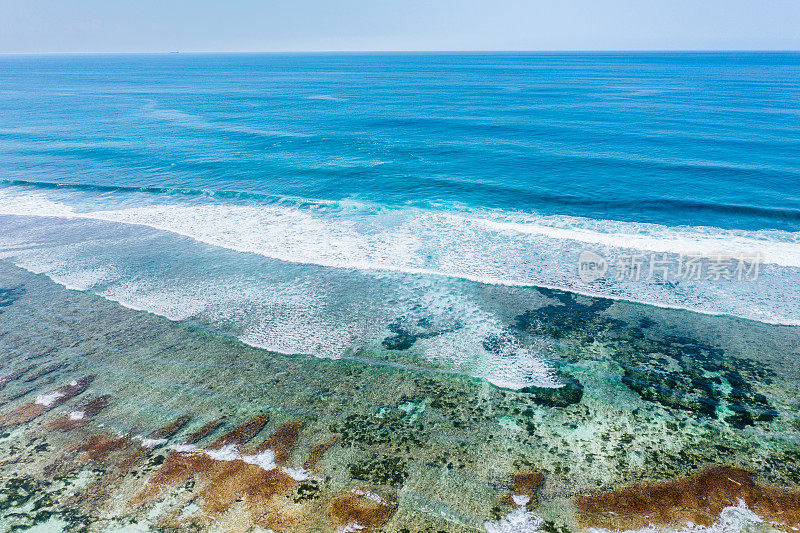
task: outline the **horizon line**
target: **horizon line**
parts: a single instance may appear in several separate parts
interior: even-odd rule
[[[55,56],[78,55],[164,55],[187,54],[205,55],[220,54],[271,54],[275,55],[284,54],[308,55],[313,54],[468,54],[559,53],[567,54],[572,53],[800,53],[800,49],[780,49],[776,48],[750,49],[699,49],[534,49],[458,50],[407,50],[395,49],[373,50],[267,50],[263,51],[251,50],[222,51],[216,50],[174,50],[152,51],[94,51],[4,52],[0,51],[0,56]]]

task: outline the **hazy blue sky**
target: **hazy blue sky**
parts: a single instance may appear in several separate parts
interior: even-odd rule
[[[152,52],[173,51],[450,50],[732,49],[800,49],[800,0],[424,0],[289,0],[283,1],[261,0],[0,0],[0,52]]]

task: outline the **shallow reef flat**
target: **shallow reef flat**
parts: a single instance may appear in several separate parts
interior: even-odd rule
[[[507,314],[506,333],[523,345],[546,345],[548,362],[563,387],[508,390],[480,379],[403,359],[403,352],[427,334],[389,323],[384,348],[398,355],[393,359],[366,352],[335,360],[267,353],[199,323],[177,322],[125,307],[88,293],[67,290],[46,278],[0,262],[0,532],[39,526],[63,531],[532,531],[555,532],[699,526],[795,531],[800,527],[800,406],[798,395],[800,331],[794,328],[587,297],[546,289],[486,288],[520,309]],[[488,336],[483,345],[502,356],[503,344]]]

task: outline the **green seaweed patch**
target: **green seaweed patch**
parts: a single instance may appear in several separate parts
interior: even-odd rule
[[[356,480],[364,481],[375,484],[394,486],[402,486],[409,474],[407,463],[400,458],[389,456],[373,456],[369,459],[359,463],[352,464],[349,468],[351,477]]]
[[[763,469],[761,475],[774,484],[778,485],[800,487],[800,450],[784,450],[767,457],[765,462],[767,467]]]
[[[381,410],[379,414],[375,416],[354,414],[347,416],[341,424],[332,424],[329,429],[333,433],[340,433],[343,437],[340,442],[344,445],[348,443],[356,443],[367,446],[386,444],[398,446],[423,446],[425,442],[425,428],[421,422],[411,421],[406,412],[395,408]]]
[[[292,498],[295,503],[311,500],[318,498],[322,489],[322,484],[315,480],[306,480],[298,485]]]
[[[430,320],[425,318],[421,318],[414,323],[408,320],[403,316],[387,326],[387,329],[394,334],[385,338],[381,343],[383,347],[389,350],[406,350],[412,347],[418,340],[431,338],[460,329],[462,325],[457,323],[453,326],[435,329]]]
[[[540,293],[550,298],[555,299],[558,303],[527,311],[517,316],[515,320],[515,327],[519,330],[545,335],[558,339],[579,334],[587,341],[591,341],[593,337],[610,328],[620,328],[626,326],[626,322],[599,315],[613,304],[613,300],[601,298],[594,298],[588,299],[588,303],[582,303],[575,294],[553,289],[537,288]]]
[[[505,506],[495,505],[489,510],[488,517],[490,521],[497,522],[504,518],[503,517],[509,513],[510,506]]]
[[[559,525],[552,521],[548,520],[541,523],[538,528],[540,532],[545,533],[571,533],[571,530],[565,525]]]
[[[582,384],[575,378],[567,374],[558,374],[564,385],[558,388],[551,388],[532,386],[527,386],[518,391],[529,396],[534,403],[541,406],[563,408],[580,402],[583,396],[584,388]]]
[[[27,529],[44,523],[53,518],[59,519],[65,526],[65,530],[79,532],[86,531],[89,521],[89,517],[72,508],[61,508],[57,511],[52,510],[56,503],[51,494],[51,482],[38,482],[28,477],[12,477],[3,484],[0,493],[0,521],[12,530]]]
[[[43,489],[45,488],[43,485],[25,477],[14,477],[5,482],[0,493],[0,512],[4,512],[16,507],[22,507],[32,500],[35,508],[42,503],[49,504],[49,498]]]
[[[566,407],[580,402],[583,397],[583,386],[576,378],[571,378],[561,387],[556,389],[544,387],[536,387],[532,385],[527,387],[523,387],[520,392],[530,395],[531,399],[536,405],[540,405],[546,407]]]
[[[644,339],[636,343],[614,343],[613,357],[623,364],[622,382],[646,401],[656,402],[670,409],[686,411],[696,416],[723,420],[735,428],[741,429],[759,422],[771,422],[778,414],[765,395],[757,392],[745,374],[754,380],[769,381],[770,375],[765,369],[753,361],[726,356],[723,350],[696,340],[684,337],[668,336],[658,340]]]
[[[401,411],[404,412],[409,423],[414,423],[425,411],[427,400],[423,399],[418,401],[407,401],[400,404],[396,407]]]
[[[754,382],[771,383],[772,375],[763,365],[751,360],[729,356],[720,348],[689,337],[657,334],[652,331],[655,324],[651,319],[641,319],[635,327],[602,313],[613,304],[613,300],[583,297],[553,289],[538,289],[541,293],[558,302],[516,316],[516,330],[546,335],[574,343],[577,348],[599,341],[609,347],[608,354],[622,366],[622,382],[645,401],[657,403],[669,409],[689,412],[695,417],[721,420],[738,429],[774,420],[778,414],[765,395],[755,391]],[[579,382],[568,381],[566,388],[553,390],[530,387],[522,390],[533,394],[533,400],[540,405],[563,406],[580,399],[583,392]],[[578,358],[593,352],[577,349]]]

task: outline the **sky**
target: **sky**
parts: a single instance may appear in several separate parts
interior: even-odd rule
[[[611,50],[800,50],[800,0],[336,0],[0,0],[0,53],[125,53],[178,51],[191,52],[291,52],[312,51]]]

